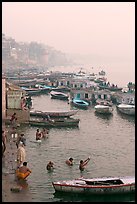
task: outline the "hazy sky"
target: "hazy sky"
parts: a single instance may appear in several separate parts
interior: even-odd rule
[[[50,46],[52,46],[56,49],[68,53],[72,53],[91,54],[118,57],[133,59],[134,55],[135,29],[135,2],[2,2],[2,32],[8,36],[13,38],[17,41],[27,41],[29,42],[34,41],[41,42]]]

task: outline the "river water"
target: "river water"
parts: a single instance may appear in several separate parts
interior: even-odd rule
[[[59,194],[55,193],[52,183],[54,181],[78,178],[82,176],[89,178],[91,177],[114,176],[135,176],[135,118],[130,116],[121,115],[117,110],[115,106],[114,107],[113,115],[109,116],[99,115],[95,114],[93,106],[90,106],[88,110],[79,110],[77,114],[72,117],[80,119],[79,128],[51,128],[49,131],[49,135],[47,139],[43,140],[41,144],[35,143],[35,135],[37,127],[23,127],[22,130],[25,134],[27,141],[26,149],[27,155],[28,167],[32,170],[32,174],[28,178],[28,188],[23,195],[26,196],[31,195],[34,202],[62,202],[79,201],[84,202],[88,201],[101,202],[112,201],[116,202],[125,201],[134,201],[134,195],[114,196],[106,196],[108,197],[100,196],[70,195]],[[55,99],[51,99],[49,95],[33,96],[33,110],[49,111],[58,110],[58,111],[65,110],[76,109],[65,101]],[[85,159],[90,156],[91,160],[82,174],[78,168],[80,159]],[[46,171],[46,165],[51,159],[54,163],[55,169],[51,172]],[[74,157],[74,164],[71,168],[65,164],[65,160],[70,157]]]

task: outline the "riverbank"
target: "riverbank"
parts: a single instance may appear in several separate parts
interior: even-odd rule
[[[24,196],[24,191],[29,191],[27,181],[24,186],[16,180],[15,175],[15,170],[17,165],[15,160],[16,160],[17,149],[16,144],[16,139],[12,138],[11,135],[11,128],[8,126],[3,127],[5,128],[7,137],[6,150],[3,157],[2,158],[2,202],[31,202],[31,197],[30,193],[28,198],[28,196]],[[18,129],[17,132],[19,131]]]

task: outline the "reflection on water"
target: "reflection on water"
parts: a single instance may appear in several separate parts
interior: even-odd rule
[[[123,194],[109,195],[84,195],[80,194],[68,193],[55,192],[54,194],[54,198],[59,199],[55,202],[71,202],[69,201],[74,202],[129,202],[127,201],[134,202],[135,200],[135,193],[129,193],[125,194],[121,195]]]
[[[105,120],[110,120],[113,116],[113,114],[104,114],[95,112],[95,116],[98,118],[101,118]]]
[[[121,118],[130,122],[133,122],[134,124],[135,120],[135,115],[129,115],[122,113],[117,109],[117,113]]]

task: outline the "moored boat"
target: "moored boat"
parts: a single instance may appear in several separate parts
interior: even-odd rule
[[[33,88],[21,87],[24,91],[25,90],[28,95],[36,95],[41,93],[41,89],[37,88]]]
[[[35,126],[50,127],[78,127],[80,119],[79,121],[79,119],[69,118],[58,119],[50,120],[52,119],[48,120],[44,120],[39,118],[35,119],[37,118],[33,119],[35,118],[32,119],[32,117],[29,121],[29,123],[31,126]]]
[[[68,100],[69,96],[69,95],[62,92],[51,91],[50,94],[51,98],[54,99],[67,100]]]
[[[62,111],[45,111],[47,112],[41,111],[36,111],[38,110],[34,111],[30,111],[30,116],[43,117],[45,117],[49,115],[51,117],[55,117],[53,118],[58,117],[69,117],[74,115],[79,111],[77,110]]]
[[[113,113],[113,109],[112,105],[113,105],[112,101],[104,100],[97,99],[96,102],[96,104],[94,108],[96,113],[107,114],[112,114]]]
[[[83,108],[87,109],[89,105],[89,103],[84,100],[75,98],[72,100],[72,104],[77,107],[79,108]]]
[[[113,110],[113,107],[112,107],[108,105],[97,105],[93,108],[95,108],[95,112],[105,114],[112,114]]]
[[[99,194],[101,195],[106,194],[110,194],[131,193],[135,192],[135,177],[131,176],[133,177],[111,177],[93,178],[89,179],[85,178],[81,178],[72,180],[68,180],[52,182],[52,184],[56,192],[62,192],[75,193],[94,194]]]
[[[135,105],[127,104],[120,104],[116,106],[118,110],[122,113],[126,114],[127,115],[135,115]]]
[[[122,91],[123,88],[122,87],[118,87],[117,85],[112,84],[110,85],[109,81],[108,83],[104,82],[100,82],[102,83],[98,83],[100,84],[98,85],[100,89],[107,89],[111,91]]]

